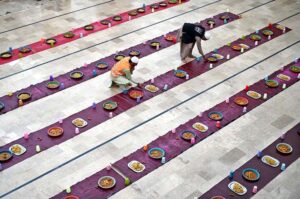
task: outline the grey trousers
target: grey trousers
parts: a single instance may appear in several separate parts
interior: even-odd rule
[[[190,57],[192,57],[192,52],[195,45],[195,41],[194,43],[186,44],[182,42],[182,34],[185,34],[182,32],[182,28],[178,31],[177,36],[177,41],[181,42],[180,43],[180,52],[181,60],[185,60],[185,58]]]

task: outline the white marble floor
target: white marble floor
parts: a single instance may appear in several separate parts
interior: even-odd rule
[[[300,2],[296,0],[256,1],[248,0],[242,1],[224,0],[124,36],[123,34],[177,15],[212,2],[215,0],[192,0],[187,3],[167,10],[155,13],[49,50],[0,66],[0,96],[46,79],[51,75],[63,74],[87,62],[92,62],[115,52],[119,49],[124,49],[178,28],[186,21],[195,22],[224,11],[228,8],[235,13],[247,12],[243,14],[241,19],[213,30],[213,40],[204,43],[204,51],[207,52],[266,25],[270,22],[280,21],[290,16],[281,23],[294,30],[234,59],[206,73],[144,103],[65,142],[24,161],[6,170],[0,172],[0,196],[5,193],[33,179],[91,148],[125,131],[173,106],[197,93],[202,91],[300,40],[300,15],[291,16],[300,10]],[[215,134],[125,189],[110,198],[170,198],[174,199],[193,198],[208,190],[216,183],[223,179],[230,169],[237,168],[251,158],[257,150],[265,147],[274,141],[281,133],[286,131],[299,122],[300,86],[299,82],[290,88],[226,127],[221,129],[219,133]],[[244,72],[217,86],[176,108],[156,118],[86,155],[30,183],[4,198],[49,198],[69,186],[91,175],[108,164],[119,159],[196,115],[199,111],[208,109],[240,90],[247,84],[253,83],[284,65],[299,57],[300,44],[298,43]],[[36,1],[28,1],[23,5],[19,5],[18,1],[0,1],[0,23],[4,24],[0,29],[0,49],[4,50],[11,46],[16,47],[35,41],[40,38],[64,32],[74,27],[79,27],[113,14],[135,8],[142,5],[142,1],[128,1],[116,0],[107,3],[103,0],[92,0],[84,1],[72,0],[42,1],[43,5],[36,5]],[[24,131],[35,131],[85,108],[95,101],[100,101],[117,93],[103,86],[108,73],[0,116],[0,146],[22,136]],[[137,80],[145,81],[180,65],[179,46],[175,45],[142,59],[134,75]],[[300,193],[298,188],[300,181],[290,176],[300,176],[298,160],[256,195],[254,198],[272,198],[297,199]],[[88,46],[112,39],[91,49]],[[60,57],[82,49],[87,49],[66,57]],[[13,13],[1,16],[3,9]],[[53,16],[59,17],[35,23]],[[248,10],[265,3],[267,4],[252,10]],[[293,186],[282,186],[289,181]],[[33,23],[23,28],[17,27]],[[5,33],[1,33],[14,28],[18,28]],[[145,3],[157,2],[152,0]]]

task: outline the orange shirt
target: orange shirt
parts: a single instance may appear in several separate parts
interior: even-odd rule
[[[112,67],[111,72],[114,77],[123,76],[125,75],[124,70],[124,69],[126,70],[130,70],[131,66],[129,62],[130,58],[131,57],[126,57],[124,58],[118,62]]]

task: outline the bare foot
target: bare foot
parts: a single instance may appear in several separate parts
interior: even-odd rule
[[[195,56],[191,54],[192,55],[187,56],[191,58],[196,58],[196,56]]]
[[[196,58],[192,58],[188,57],[184,60],[186,60],[186,62],[190,62],[194,60]]]
[[[187,63],[186,59],[181,59],[182,63],[185,63],[183,64]]]

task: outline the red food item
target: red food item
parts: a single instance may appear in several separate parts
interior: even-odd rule
[[[140,98],[143,97],[143,92],[139,90],[132,90],[129,92],[129,96],[134,99]]]

